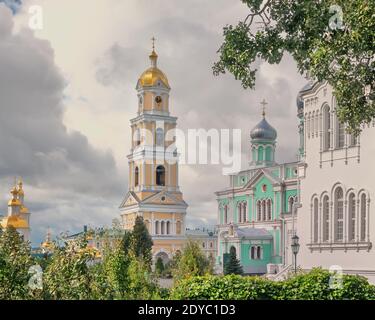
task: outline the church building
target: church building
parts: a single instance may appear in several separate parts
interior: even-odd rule
[[[24,203],[24,195],[23,184],[21,180],[18,181],[10,191],[11,197],[8,203],[8,210],[7,215],[0,220],[0,224],[3,229],[10,227],[12,227],[16,229],[24,239],[26,241],[30,241],[30,213],[28,209]]]
[[[290,260],[290,238],[293,221],[292,210],[297,197],[297,172],[298,162],[279,164],[275,162],[277,131],[267,122],[264,108],[267,102],[263,101],[263,112],[261,121],[254,127],[250,134],[250,151],[252,160],[247,169],[229,176],[229,185],[226,189],[216,192],[218,204],[218,253],[217,262],[218,272],[222,272],[225,263],[224,258],[231,250],[235,251],[246,274],[254,274],[275,273]]]
[[[154,261],[160,257],[166,263],[177,250],[181,251],[183,245],[186,240],[185,233],[185,218],[187,205],[180,190],[178,176],[178,154],[174,144],[174,139],[168,139],[168,135],[176,128],[177,118],[170,114],[169,95],[171,89],[167,77],[157,66],[158,57],[153,45],[153,49],[149,57],[151,66],[143,72],[138,80],[136,87],[138,98],[138,113],[131,121],[132,147],[128,156],[129,172],[128,192],[120,206],[122,222],[125,229],[132,230],[137,216],[142,216],[154,243],[153,248]]]

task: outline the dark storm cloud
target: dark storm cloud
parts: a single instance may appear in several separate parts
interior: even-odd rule
[[[30,30],[23,30],[16,34],[12,34],[12,17],[10,11],[0,3],[0,177],[2,194],[10,187],[11,176],[23,176],[28,192],[28,206],[34,210],[32,219],[38,223],[38,228],[45,228],[46,224],[58,226],[62,229],[69,228],[70,221],[75,221],[75,225],[99,216],[106,208],[110,208],[117,201],[112,201],[110,206],[102,204],[110,198],[119,201],[122,187],[112,153],[98,150],[91,146],[86,136],[76,131],[68,132],[63,122],[64,109],[63,100],[63,93],[66,83],[54,61],[54,54],[48,41],[36,39]],[[44,190],[45,194],[38,201],[38,192],[29,189]],[[53,216],[58,213],[59,219],[53,221]],[[6,202],[0,204],[3,213]],[[74,209],[64,204],[76,204]],[[87,205],[91,201],[91,206]]]

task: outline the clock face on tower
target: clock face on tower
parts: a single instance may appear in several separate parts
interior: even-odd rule
[[[161,104],[162,100],[163,99],[159,96],[158,95],[155,99],[155,101],[157,104]]]

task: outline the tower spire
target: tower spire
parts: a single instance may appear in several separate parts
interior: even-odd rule
[[[266,114],[265,109],[267,104],[268,104],[264,98],[262,102],[261,100],[262,110],[262,114],[263,118],[264,118]]]
[[[151,38],[152,44],[152,51],[149,57],[151,62],[151,67],[156,68],[157,68],[157,60],[158,56],[155,51],[155,44],[156,38],[154,36]]]

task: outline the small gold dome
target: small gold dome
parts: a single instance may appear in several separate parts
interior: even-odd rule
[[[159,80],[168,88],[170,88],[167,77],[166,76],[161,70],[155,67],[150,67],[140,76],[139,83],[142,87],[152,86],[156,86],[158,80]]]
[[[21,206],[21,202],[17,199],[10,199],[8,203],[8,206]]]
[[[154,49],[154,45],[153,44],[153,49],[150,55],[149,55],[151,66],[151,67],[144,71],[140,77],[138,83],[140,86],[145,87],[155,86],[157,85],[157,81],[161,81],[169,90],[170,88],[167,77],[166,76],[158,67],[157,69],[157,62],[158,56]]]
[[[6,228],[11,226],[15,228],[16,229],[26,229],[29,227],[27,221],[17,216],[8,216],[1,221],[1,226],[4,228]]]

